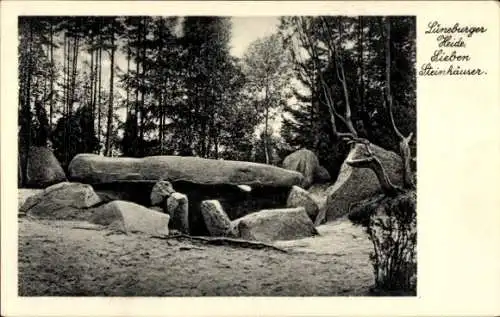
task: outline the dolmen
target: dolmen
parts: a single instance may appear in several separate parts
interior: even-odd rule
[[[269,165],[250,162],[208,159],[196,157],[168,156],[154,156],[141,158],[105,157],[93,154],[77,154],[70,163],[68,169],[68,177],[70,181],[90,184],[103,201],[123,200],[133,202],[148,207],[152,206],[151,199],[161,200],[162,195],[151,196],[152,192],[158,192],[158,187],[168,196],[170,189],[162,187],[156,183],[167,181],[172,184],[173,191],[186,195],[189,202],[189,229],[191,235],[209,235],[201,209],[201,202],[207,200],[218,200],[231,220],[237,219],[255,211],[265,209],[281,208],[286,205],[289,192],[293,186],[299,185],[304,181],[301,173]]]

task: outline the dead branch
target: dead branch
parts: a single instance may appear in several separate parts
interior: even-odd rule
[[[369,157],[363,159],[351,160],[346,160],[346,164],[350,165],[351,167],[358,168],[366,168],[370,169],[375,173],[378,180],[384,193],[388,196],[393,197],[403,192],[403,190],[391,182],[383,166],[378,158],[374,154],[371,150],[369,143],[364,143],[369,154]]]
[[[256,249],[270,249],[284,253],[288,253],[288,251],[267,243],[252,241],[248,240],[231,238],[227,237],[212,237],[192,236],[185,234],[174,234],[176,235],[164,236],[152,236],[153,238],[165,240],[178,239],[187,239],[193,241],[199,241],[206,244],[213,245],[228,245],[238,247]]]

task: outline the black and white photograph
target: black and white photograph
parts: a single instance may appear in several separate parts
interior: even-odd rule
[[[417,296],[417,152],[416,15],[289,15],[277,16],[171,15],[160,12],[156,15],[24,15],[17,18],[18,87],[17,162],[18,212],[17,289],[19,297],[136,297],[258,296],[263,297]]]

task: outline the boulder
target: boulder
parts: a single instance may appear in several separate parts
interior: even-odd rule
[[[302,183],[302,174],[295,172],[269,165],[250,162],[208,159],[195,157],[165,156],[155,156],[140,158],[106,157],[93,154],[79,154],[74,157],[69,166],[69,175],[70,179],[91,184],[98,184],[125,181],[150,181],[167,180],[171,182],[178,181],[186,181],[197,184],[210,184],[215,185],[219,184],[272,186],[276,187],[285,186],[289,187]]]
[[[350,208],[353,204],[375,195],[382,193],[380,185],[376,176],[372,170],[363,168],[353,168],[344,162],[341,167],[340,173],[335,184],[328,188],[326,193],[327,199],[323,215],[319,216],[319,222],[331,221],[348,214]],[[396,185],[402,186],[403,178],[403,164],[401,158],[395,153],[371,144],[370,146],[372,151],[378,158],[381,162],[391,182]],[[368,154],[365,145],[360,144],[356,144],[352,150],[350,151],[346,160],[362,159],[368,157]]]
[[[66,181],[66,176],[59,162],[52,152],[47,147],[31,147],[29,151],[26,179],[24,181],[24,185],[28,187],[45,188],[51,185]]]
[[[312,151],[305,149],[301,149],[289,155],[285,158],[282,165],[285,169],[298,172],[302,174],[304,178],[300,185],[302,187],[307,189],[314,183],[320,183],[325,182],[330,180],[330,176],[327,170],[319,164],[319,161],[317,157]]]
[[[97,207],[89,221],[92,223],[107,226],[111,229],[120,231],[126,233],[130,233],[139,232],[153,235],[164,236],[168,235],[169,215],[161,212],[155,211],[134,203],[125,201],[114,201]]]
[[[20,208],[20,212],[37,218],[50,219],[69,220],[73,219],[86,220],[92,212],[90,209],[101,201],[90,185],[78,183],[63,182],[48,187],[41,192],[29,197]]]
[[[162,204],[166,198],[168,198],[171,194],[175,192],[171,183],[167,181],[160,180],[153,186],[150,197],[152,206],[158,206]]]
[[[304,207],[268,210],[262,210],[258,212],[252,213],[231,222],[231,232],[238,237],[243,239],[263,241],[290,240],[313,236],[318,234],[313,223],[307,214]]]
[[[180,193],[174,192],[166,199],[165,204],[164,211],[168,213],[171,219],[170,224],[170,228],[175,229],[183,233],[189,234],[189,208],[188,199],[186,195]]]
[[[293,186],[288,197],[286,206],[287,208],[304,207],[306,212],[312,221],[315,221],[319,210],[319,206],[318,205],[311,196],[308,191],[307,191],[302,188],[297,186]]]
[[[229,218],[223,209],[219,201],[215,200],[206,200],[201,203],[200,209],[208,231],[211,236],[223,236],[228,235],[231,229],[231,222]]]

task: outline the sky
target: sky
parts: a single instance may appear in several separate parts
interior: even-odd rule
[[[230,51],[233,56],[238,57],[242,57],[251,43],[261,37],[264,37],[270,35],[276,31],[279,23],[279,16],[274,17],[262,16],[260,17],[231,17],[232,27],[230,45],[231,49]],[[109,80],[110,63],[107,54],[103,54],[102,72],[103,70],[102,81],[106,84]],[[126,71],[127,64],[125,56],[118,52],[115,62],[118,67],[123,71]],[[90,64],[90,55],[83,58],[86,58]]]
[[[233,56],[241,58],[250,44],[259,38],[267,36],[277,31],[277,28],[279,24],[279,16],[267,16],[249,17],[239,16],[237,17],[231,17],[232,26],[230,43],[230,51]],[[108,86],[110,74],[110,63],[108,54],[103,54],[102,69],[102,76],[103,88]],[[127,64],[125,55],[118,51],[115,57],[115,65],[120,68],[121,72],[126,71]],[[86,54],[79,57],[79,63],[82,63],[85,59],[90,64],[90,55]],[[117,86],[115,86],[115,92],[125,97],[125,92]],[[62,49],[56,51],[57,58],[62,58]],[[118,113],[120,117],[125,117],[125,110],[121,109]],[[279,119],[277,125],[275,129],[279,127]],[[273,121],[270,125],[275,125]],[[115,76],[115,85],[117,79]]]
[[[231,47],[231,54],[237,57],[242,57],[245,51],[251,43],[261,37],[267,36],[275,32],[279,23],[279,17],[264,17],[231,17],[232,25],[232,35],[230,43]]]

